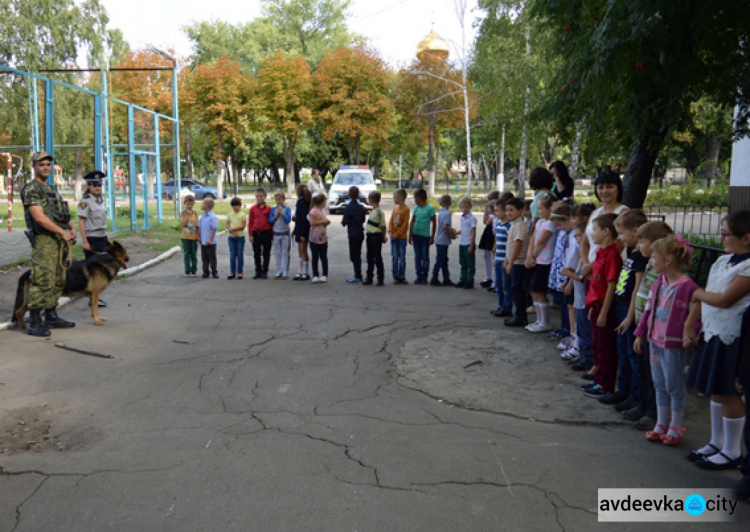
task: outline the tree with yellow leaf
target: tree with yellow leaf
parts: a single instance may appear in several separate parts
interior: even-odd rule
[[[280,49],[273,54],[267,57],[261,63],[261,67],[258,73],[255,107],[257,112],[256,123],[267,131],[277,131],[282,138],[285,163],[285,178],[289,194],[292,195],[295,183],[295,171],[296,149],[300,136],[313,120],[313,81],[309,66],[300,54],[288,59]]]
[[[394,110],[389,94],[392,82],[392,75],[375,52],[361,46],[354,48],[341,47],[333,51],[327,52],[314,74],[315,90],[319,105],[318,116],[321,122],[326,140],[330,140],[336,135],[340,135],[348,145],[350,164],[360,164],[360,147],[363,141],[376,147],[384,147],[393,124]]]
[[[243,145],[249,129],[251,113],[250,101],[253,93],[254,79],[247,73],[242,71],[238,61],[222,56],[212,64],[200,64],[186,80],[184,92],[180,93],[182,102],[181,116],[186,124],[200,124],[215,135],[217,162],[224,160],[226,154],[231,155],[233,160],[235,149]],[[217,189],[221,184],[217,179]]]

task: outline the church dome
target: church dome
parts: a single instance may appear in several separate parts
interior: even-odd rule
[[[450,51],[448,43],[437,34],[433,27],[430,32],[417,46],[417,56],[420,60],[424,61],[427,57],[444,61],[448,58]]]

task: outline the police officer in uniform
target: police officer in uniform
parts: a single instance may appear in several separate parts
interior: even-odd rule
[[[106,252],[107,239],[106,234],[107,208],[101,193],[103,180],[107,176],[101,171],[91,171],[83,177],[87,184],[87,189],[79,203],[78,209],[79,231],[82,241],[82,245],[86,259],[97,253]],[[98,307],[106,307],[104,300],[99,300]]]
[[[75,242],[76,234],[74,225],[70,218],[68,205],[54,188],[46,183],[53,168],[53,157],[42,151],[32,154],[32,166],[35,177],[21,190],[21,196],[27,228],[31,231],[32,249],[32,266],[29,295],[30,326],[27,333],[34,336],[50,336],[49,328],[67,328],[74,327],[75,323],[64,320],[57,315],[56,310],[57,303],[64,287],[66,272],[64,265],[68,255],[68,247]],[[44,322],[41,314],[44,309]]]

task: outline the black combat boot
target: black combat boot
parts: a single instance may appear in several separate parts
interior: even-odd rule
[[[30,335],[42,337],[47,337],[52,334],[44,323],[41,318],[41,312],[40,308],[35,310],[30,310],[30,320],[29,327],[27,333]]]
[[[48,328],[70,328],[75,327],[75,323],[67,321],[59,317],[56,312],[55,308],[50,309],[45,309],[45,323]]]

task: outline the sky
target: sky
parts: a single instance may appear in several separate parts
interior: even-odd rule
[[[383,0],[376,2],[369,0],[351,0],[349,23],[350,31],[368,38],[371,46],[378,50],[382,58],[394,67],[410,62],[414,58],[417,45],[429,32],[433,23],[438,34],[452,45],[451,59],[457,59],[462,48],[461,28],[454,5],[455,0]],[[179,57],[188,57],[191,53],[191,45],[181,28],[194,22],[205,20],[220,20],[235,24],[248,22],[260,16],[260,0],[99,0],[110,15],[110,27],[119,28],[133,49],[153,45],[166,49],[174,49]],[[474,34],[471,23],[480,14],[475,12],[477,0],[464,0],[467,6],[466,29],[466,49],[470,49]]]

